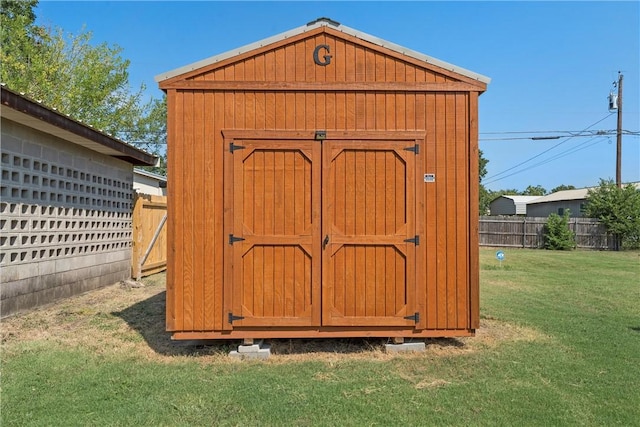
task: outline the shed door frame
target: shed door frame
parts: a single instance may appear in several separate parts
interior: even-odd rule
[[[327,131],[323,140],[357,141],[380,141],[405,142],[409,145],[419,146],[415,161],[415,197],[415,232],[424,243],[425,239],[424,215],[425,207],[423,183],[425,131]],[[245,130],[229,129],[222,131],[224,142],[224,224],[225,236],[233,235],[234,213],[234,185],[234,171],[229,166],[233,155],[229,148],[234,141],[247,140],[257,141],[262,140],[288,140],[315,141],[317,131],[289,131]],[[424,329],[426,322],[425,302],[426,294],[426,269],[424,261],[426,252],[425,243],[416,246],[415,259],[415,289],[410,291],[415,299],[415,311],[420,314],[419,321],[411,325],[417,329]],[[233,279],[223,281],[223,330],[231,331],[235,326],[227,318],[234,306],[234,286]],[[233,246],[224,241],[224,278],[234,278],[234,255]],[[317,304],[312,314],[312,325],[322,327],[322,307]],[[312,290],[313,301],[322,301],[322,282]],[[314,174],[322,182],[322,167]],[[322,237],[312,244],[320,246]],[[322,210],[318,210],[317,216],[321,219]],[[241,320],[235,325],[243,326]],[[317,140],[317,145],[321,144],[322,140]]]

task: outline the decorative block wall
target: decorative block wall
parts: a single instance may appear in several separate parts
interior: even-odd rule
[[[133,169],[131,164],[7,120],[3,119],[0,149],[0,316],[5,316],[122,280],[131,276],[131,230]]]

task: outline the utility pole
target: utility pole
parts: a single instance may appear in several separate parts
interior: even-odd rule
[[[617,137],[616,160],[616,184],[619,189],[622,185],[621,176],[621,168],[622,146],[622,108],[623,102],[622,97],[623,75],[619,71],[618,87],[617,110]]]

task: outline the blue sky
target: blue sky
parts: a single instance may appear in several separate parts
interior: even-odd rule
[[[616,114],[609,115],[607,97],[620,70],[624,74],[623,129],[636,132],[640,130],[640,2],[332,2],[174,2],[154,1],[132,2],[118,1],[69,2],[41,0],[36,12],[39,24],[57,26],[68,32],[92,31],[94,43],[116,44],[123,48],[122,56],[130,60],[130,80],[134,88],[145,83],[149,96],[161,97],[154,79],[156,75],[300,26],[319,17],[328,17],[350,27],[489,77],[493,80],[480,99],[480,146],[489,162],[485,183],[489,189],[513,188],[523,189],[529,185],[540,185],[549,190],[560,184],[571,184],[577,187],[596,186],[600,178],[615,178],[616,136],[572,137],[568,132],[616,130]],[[622,179],[626,182],[640,181],[640,136],[627,134],[623,139]],[[561,136],[553,140],[530,140],[531,136]]]

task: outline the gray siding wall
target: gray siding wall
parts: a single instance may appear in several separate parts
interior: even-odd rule
[[[131,164],[96,152],[2,118],[0,202],[0,316],[3,317],[60,299],[117,282],[130,277],[131,270],[132,190],[133,173]]]
[[[564,209],[565,211],[570,208],[570,217],[583,217],[581,210],[582,205],[585,203],[585,200],[571,200],[569,201],[558,201],[530,204],[527,207],[527,215],[531,217],[547,217],[552,213],[559,214],[559,209]]]
[[[514,201],[507,198],[501,197],[490,203],[490,213],[492,216],[503,215],[516,215],[516,207]]]

